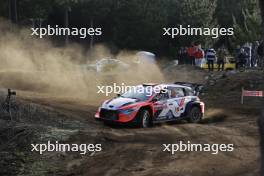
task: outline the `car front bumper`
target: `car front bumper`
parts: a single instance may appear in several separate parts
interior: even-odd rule
[[[122,113],[118,110],[112,110],[104,109],[100,109],[95,115],[95,119],[98,120],[109,122],[121,123],[122,124],[129,123],[133,122],[137,120],[136,115],[137,115],[137,111],[135,111],[129,114],[124,114]]]

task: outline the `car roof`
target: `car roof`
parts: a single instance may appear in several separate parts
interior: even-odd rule
[[[190,88],[190,87],[177,84],[161,84],[158,86],[172,87],[185,88]]]
[[[186,88],[191,89],[191,87],[181,85],[177,84],[160,84],[150,83],[147,83],[143,84],[143,86],[147,86],[162,87],[169,87],[182,88]]]

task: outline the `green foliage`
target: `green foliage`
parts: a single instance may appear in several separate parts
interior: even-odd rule
[[[259,0],[259,5],[261,10],[262,24],[262,38],[264,34],[264,1],[263,0]]]
[[[47,18],[52,9],[52,4],[55,2],[52,0],[44,0],[46,1],[40,0],[33,0],[35,1],[29,0],[20,0],[19,2],[18,0],[18,5],[19,19],[22,20],[26,19],[27,18]]]
[[[8,2],[10,1],[7,0],[1,0],[0,5],[0,17],[6,17],[6,19],[9,15],[9,11],[8,13],[9,9],[9,5],[8,7],[9,3]]]
[[[210,46],[215,44],[219,45],[224,44],[230,49],[239,44],[249,41],[253,41],[260,38],[261,30],[261,20],[258,0],[163,0],[71,0],[18,0],[18,9],[19,21],[25,21],[31,18],[44,18],[46,24],[57,24],[63,27],[65,19],[65,9],[71,9],[69,12],[69,26],[80,27],[89,27],[93,24],[96,27],[102,27],[103,32],[103,36],[95,39],[98,42],[110,43],[120,48],[144,50],[148,50],[162,54],[173,56],[177,53],[176,49],[182,46],[189,46],[192,41],[200,41],[204,47]],[[206,28],[223,27],[227,28],[234,27],[235,31],[235,35],[231,37],[222,37],[218,39],[212,39],[211,36],[183,36],[173,39],[163,36],[163,27],[178,27],[179,25]],[[0,16],[8,18],[9,14],[9,7],[8,0],[0,0]],[[89,43],[90,37],[81,40],[82,43]],[[77,37],[70,40],[81,41]]]
[[[176,0],[172,0],[170,1],[171,5],[169,7],[169,21],[168,26],[171,27],[182,25],[186,27],[189,25],[192,27],[199,27],[203,28],[208,27],[210,28],[217,27],[217,25],[215,22],[214,15],[216,7],[216,0],[199,0],[201,1],[193,0],[182,0],[180,1]],[[173,41],[174,45],[179,46],[177,47],[184,46],[189,46],[191,42],[198,41],[204,44],[205,45],[209,45],[213,43],[213,42],[210,36],[183,36],[185,37],[180,37],[176,40]]]
[[[235,48],[235,46],[244,44],[246,42],[252,42],[258,40],[260,40],[261,34],[261,21],[258,0],[218,0],[217,4],[216,15],[215,15],[217,19],[219,25],[223,27],[234,27],[234,32],[235,30],[234,36],[228,38],[224,37],[222,38],[222,42],[226,44],[231,50]]]
[[[231,42],[234,44],[242,44],[248,42],[252,42],[260,39],[261,37],[261,22],[260,15],[256,13],[249,14],[251,13],[247,10],[246,10],[244,11],[243,12],[243,20],[241,24],[239,24],[235,18],[234,16],[233,19],[235,34],[231,39]],[[234,45],[233,47],[235,47]]]
[[[147,0],[143,2],[140,0],[133,0],[129,1],[121,0],[118,4],[113,10],[110,14],[108,20],[112,22],[111,24],[113,27],[112,33],[114,37],[113,39],[117,44],[123,48],[128,46],[135,49],[147,49],[156,48],[160,45],[160,41],[162,37],[162,27],[167,23],[166,19],[167,15],[166,9],[164,7],[166,6],[166,2],[159,0]]]

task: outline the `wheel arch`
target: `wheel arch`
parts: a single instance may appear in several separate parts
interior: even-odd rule
[[[184,114],[184,116],[187,116],[190,111],[193,107],[197,107],[201,110],[202,110],[199,102],[192,101],[188,103],[187,102],[186,108]]]
[[[152,107],[148,105],[147,105],[140,107],[140,108],[138,112],[140,112],[142,110],[148,110],[150,114],[152,120],[154,116]]]
[[[152,106],[146,105],[141,107],[140,107],[136,115],[136,118],[134,120],[136,123],[138,127],[142,127],[141,123],[142,119],[140,118],[143,118],[139,115],[141,115],[143,110],[147,110],[148,111],[150,115],[150,120],[149,118],[150,122],[149,122],[150,124],[148,125],[152,126],[153,116],[153,111],[151,107]]]

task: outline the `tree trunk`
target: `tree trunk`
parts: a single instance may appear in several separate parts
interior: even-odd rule
[[[259,0],[259,5],[261,10],[261,17],[262,17],[262,35],[264,35],[264,1],[263,0]],[[263,37],[263,36],[262,36]]]
[[[17,0],[9,0],[9,17],[11,22],[16,23],[18,22],[18,18],[17,5]]]
[[[68,28],[69,26],[69,14],[70,8],[68,5],[65,9],[65,13],[64,11],[65,15],[64,14],[65,17],[65,28]],[[66,33],[65,38],[65,45],[67,46],[69,42],[69,37],[68,33]]]
[[[90,37],[90,49],[94,48],[93,47],[94,41],[94,37],[92,34]],[[94,22],[93,18],[91,18],[90,21],[90,28],[93,28]]]

